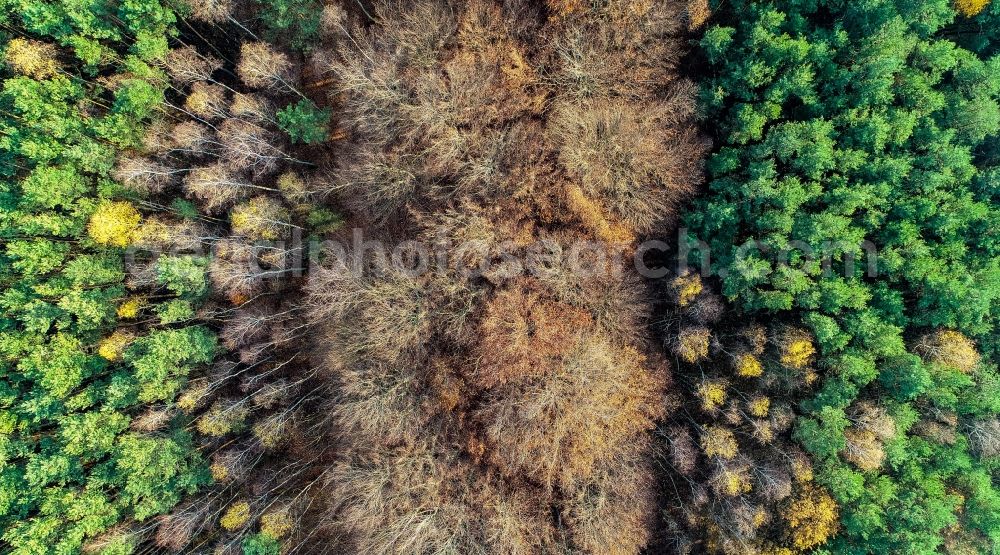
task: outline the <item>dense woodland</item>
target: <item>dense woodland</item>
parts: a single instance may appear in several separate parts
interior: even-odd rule
[[[1000,108],[1000,5],[981,0],[744,1],[663,0],[0,0],[0,553],[118,555],[160,553],[231,555],[340,554],[1000,554]],[[415,273],[396,245],[424,245],[445,256]],[[639,273],[632,255],[651,239],[670,248],[638,260],[669,271],[653,277]],[[357,241],[359,234],[394,253],[387,257]]]

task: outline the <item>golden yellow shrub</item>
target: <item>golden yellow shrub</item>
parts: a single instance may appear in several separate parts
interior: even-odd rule
[[[214,481],[220,482],[226,480],[230,476],[230,472],[229,468],[222,464],[216,463],[212,463],[209,468]]]
[[[310,192],[308,191],[306,182],[295,172],[289,171],[281,174],[277,180],[277,187],[285,198],[291,202],[296,203],[305,201],[309,196]]]
[[[836,531],[838,523],[838,507],[836,503],[826,490],[810,483],[801,488],[793,500],[783,512],[784,518],[788,526],[790,540],[795,547],[802,550],[808,549],[824,543]]]
[[[189,413],[195,410],[206,396],[209,390],[207,382],[203,381],[195,381],[188,388],[183,391],[176,401],[177,407],[186,413]]]
[[[750,400],[748,404],[748,411],[754,416],[762,418],[768,415],[770,406],[770,398],[763,396],[759,396]]]
[[[140,311],[147,303],[146,298],[141,296],[137,296],[133,297],[130,297],[120,304],[116,311],[117,316],[124,319],[132,319],[137,317]]]
[[[220,524],[224,529],[232,531],[241,528],[246,524],[250,517],[250,506],[248,502],[244,501],[238,501],[229,507],[220,519]]]
[[[752,490],[752,482],[749,473],[749,468],[745,465],[728,465],[718,468],[713,474],[710,480],[712,488],[718,493],[725,496],[732,497],[747,493]]]
[[[724,477],[723,487],[722,491],[728,495],[733,496],[748,492],[751,490],[751,483],[738,473],[731,472],[727,472]]]
[[[707,328],[701,327],[684,328],[678,335],[675,350],[678,356],[683,360],[689,363],[695,363],[708,357],[711,334]]]
[[[966,17],[973,17],[981,13],[990,2],[990,0],[955,0],[954,5],[955,8],[958,12]]]
[[[117,330],[109,336],[100,341],[98,348],[98,354],[102,357],[110,361],[116,361],[120,359],[122,354],[135,337],[133,333],[123,330]]]
[[[686,9],[688,22],[688,29],[695,30],[701,27],[708,20],[711,15],[711,10],[708,0],[688,0]]]
[[[763,420],[752,421],[752,435],[757,441],[763,445],[767,445],[773,441],[775,436],[774,430],[770,422]]]
[[[803,454],[799,453],[796,457],[794,455],[791,466],[792,470],[792,475],[795,481],[801,483],[813,481],[813,470],[812,465],[808,458]]]
[[[676,293],[676,303],[682,307],[686,306],[698,296],[703,290],[703,284],[700,277],[696,274],[688,274],[676,277],[672,283],[673,288]]]
[[[294,525],[288,510],[283,508],[269,512],[263,515],[260,520],[260,528],[262,533],[274,538],[281,538],[290,532]]]
[[[193,86],[185,102],[185,106],[186,110],[202,118],[210,119],[223,116],[226,112],[225,103],[225,89],[220,86],[208,84],[203,82],[197,82]]]
[[[252,239],[275,240],[280,239],[288,228],[289,213],[279,202],[272,198],[264,196],[258,196],[233,208],[230,214],[232,229],[234,234],[247,236]]]
[[[253,427],[253,434],[260,442],[262,446],[269,449],[273,449],[281,444],[285,437],[286,429],[286,420],[280,416],[276,416],[257,422]]]
[[[602,241],[613,244],[626,244],[635,242],[635,236],[629,229],[619,223],[609,222],[600,207],[594,201],[587,197],[580,187],[574,184],[569,184],[566,189],[567,203],[570,208],[587,228],[591,230]]]
[[[132,243],[135,233],[139,227],[141,220],[141,215],[130,202],[120,201],[103,203],[95,210],[88,223],[88,233],[92,239],[101,244],[124,247]]]
[[[235,431],[241,428],[248,413],[247,409],[240,403],[222,402],[216,402],[207,412],[198,419],[196,426],[198,432],[204,435],[214,437],[220,437]]]
[[[797,369],[803,369],[811,364],[816,351],[811,338],[807,332],[797,329],[791,329],[785,332],[781,342],[780,362],[786,366]]]
[[[795,555],[796,552],[789,548],[780,546],[772,545],[767,545],[760,550],[760,555]]]
[[[763,366],[760,360],[755,356],[751,354],[743,354],[736,357],[736,374],[741,377],[760,377],[763,373]]]
[[[767,523],[770,519],[769,513],[763,508],[758,508],[754,513],[752,521],[755,527],[759,527]]]
[[[255,94],[238,92],[234,94],[229,107],[230,113],[235,116],[250,121],[259,122],[267,120],[272,117],[272,110],[267,100]]]
[[[718,380],[706,380],[701,383],[697,390],[697,395],[702,402],[702,406],[703,410],[710,412],[717,410],[725,403],[727,395],[725,382]]]
[[[135,232],[133,236],[134,242],[142,246],[149,246],[162,245],[168,243],[172,234],[171,224],[163,219],[154,216],[143,222]]]
[[[711,425],[706,427],[701,436],[701,447],[706,456],[718,456],[725,459],[733,459],[738,453],[738,444],[732,431],[722,426]]]
[[[18,73],[38,79],[44,79],[50,77],[56,73],[59,67],[55,57],[57,52],[52,45],[32,40],[21,38],[14,38],[8,43],[5,55],[5,61]]]

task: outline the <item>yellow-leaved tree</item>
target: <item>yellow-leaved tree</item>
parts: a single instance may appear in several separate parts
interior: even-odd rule
[[[250,518],[250,506],[248,502],[244,501],[239,501],[229,506],[229,507],[220,519],[220,525],[226,530],[235,530],[243,527]]]
[[[779,341],[781,349],[780,360],[782,364],[795,369],[804,369],[812,363],[816,351],[810,335],[806,331],[793,328],[789,328],[783,335]]]
[[[732,431],[723,426],[711,425],[705,428],[701,436],[701,447],[707,457],[718,456],[724,459],[732,459],[738,454],[739,450],[738,444]]]
[[[56,58],[56,50],[53,45],[22,38],[14,38],[8,43],[4,59],[18,73],[38,79],[45,79],[55,74],[59,68]]]
[[[135,337],[133,333],[123,330],[117,330],[101,341],[98,347],[98,354],[102,357],[110,361],[115,361],[120,359],[122,354]]]
[[[674,347],[674,352],[683,360],[689,363],[694,363],[703,360],[708,357],[711,340],[711,334],[709,329],[701,326],[693,326],[681,330],[677,337]]]
[[[233,233],[245,236],[254,240],[278,240],[290,229],[290,216],[288,210],[278,201],[272,198],[264,196],[258,196],[245,203],[235,206],[230,215]]]
[[[973,17],[981,13],[990,2],[990,0],[955,0],[954,6],[957,11],[966,17]]]
[[[105,202],[99,205],[90,218],[87,229],[91,238],[99,243],[112,246],[125,247],[132,243],[136,232],[140,226],[141,216],[137,209],[130,202],[122,201],[115,202]]]
[[[726,388],[726,383],[721,380],[704,380],[698,387],[696,393],[699,398],[702,402],[702,409],[708,412],[716,411],[724,405],[727,397]]]
[[[836,503],[826,490],[809,482],[802,486],[795,497],[782,513],[787,524],[789,538],[794,547],[800,550],[805,550],[825,543],[836,531],[838,523],[838,507]]]

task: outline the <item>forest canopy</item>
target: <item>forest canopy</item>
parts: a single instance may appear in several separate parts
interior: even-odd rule
[[[0,553],[283,555],[315,553],[454,554],[1000,554],[1000,69],[1000,5],[986,0],[734,1],[685,0],[0,0]]]

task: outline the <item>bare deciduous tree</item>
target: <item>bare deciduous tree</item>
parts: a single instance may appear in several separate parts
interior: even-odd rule
[[[294,85],[293,65],[288,56],[278,50],[267,42],[248,42],[241,45],[240,60],[237,70],[240,77],[246,85],[252,88],[261,89],[277,88],[291,92],[298,92]]]
[[[223,146],[222,153],[222,158],[227,165],[235,170],[252,172],[255,176],[262,176],[270,174],[277,170],[280,163],[292,160],[277,146],[279,139],[275,133],[266,128],[248,121],[237,119],[227,119],[219,126],[219,135]]]
[[[204,502],[206,500],[199,500],[177,508],[169,514],[159,517],[154,543],[158,546],[173,552],[179,552],[185,549],[199,530],[207,526],[207,517],[211,512],[211,506]]]
[[[977,454],[982,457],[994,457],[1000,454],[1000,420],[995,418],[981,420],[975,421],[970,425],[967,433],[972,447]]]
[[[216,164],[208,166],[199,167],[192,170],[186,175],[183,182],[185,190],[188,194],[202,201],[206,210],[216,212],[252,194],[255,188],[250,182],[237,175],[228,168],[220,164]]]
[[[227,21],[232,15],[234,8],[232,0],[186,0],[186,2],[191,8],[191,14],[193,19],[209,23],[218,24]]]
[[[272,121],[274,117],[273,109],[267,99],[259,95],[239,92],[234,94],[231,102],[229,108],[230,113],[234,116],[257,124]]]
[[[476,416],[485,429],[496,463],[510,475],[527,475],[549,488],[573,489],[589,478],[597,465],[614,461],[622,450],[637,441],[637,437],[653,428],[655,420],[662,415],[661,398],[666,379],[643,367],[644,358],[632,349],[615,347],[600,336],[589,336],[567,346],[564,356],[537,377],[531,377],[490,390]]]
[[[119,158],[113,177],[131,189],[149,194],[160,193],[176,181],[184,170],[178,170],[146,157],[137,157],[126,155]]]
[[[179,87],[185,87],[197,82],[210,81],[214,72],[222,67],[223,62],[217,58],[199,52],[192,46],[188,45],[170,50],[164,62],[167,71],[174,83]]]
[[[212,153],[218,144],[212,131],[206,126],[200,123],[193,121],[184,121],[174,126],[170,134],[171,138],[178,148],[183,149],[185,154],[196,155],[207,153]]]
[[[194,83],[185,101],[185,109],[197,116],[206,120],[218,120],[229,116],[227,108],[227,91],[221,86],[198,81]]]
[[[554,109],[552,135],[560,146],[559,158],[566,170],[580,182],[585,193],[594,198],[619,221],[625,222],[640,232],[645,232],[671,214],[673,204],[690,193],[699,176],[698,166],[690,161],[698,159],[705,146],[693,130],[681,129],[671,123],[692,118],[694,101],[672,104],[625,102],[620,100],[581,105],[565,103]],[[693,91],[677,95],[681,98],[691,98]]]

